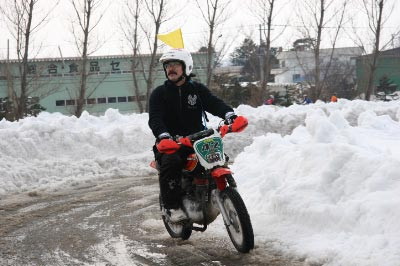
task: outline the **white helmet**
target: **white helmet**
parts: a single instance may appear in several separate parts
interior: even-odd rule
[[[183,65],[184,75],[189,76],[190,75],[193,69],[193,60],[191,54],[187,50],[183,49],[171,49],[163,54],[159,60],[163,65],[169,61],[178,61],[182,63]],[[164,66],[164,70],[165,72],[165,68]]]

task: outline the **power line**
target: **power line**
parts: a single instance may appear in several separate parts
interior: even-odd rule
[[[220,27],[220,29],[232,29],[245,28],[243,27],[250,28],[254,28],[254,29],[258,28],[260,24],[246,24],[244,25],[228,26],[224,27]],[[302,28],[306,28],[311,26],[305,25],[285,24],[271,24],[271,27],[283,27]],[[340,26],[340,28],[351,29],[369,29],[369,26]],[[183,32],[186,34],[191,34],[206,33],[209,31],[207,30],[199,30],[201,31]],[[382,29],[396,29],[399,27],[393,26],[383,26]],[[335,29],[338,27],[336,26],[322,26],[322,28],[331,29]],[[266,26],[265,24],[261,26]]]
[[[227,26],[223,27],[225,26],[220,27],[220,30],[236,29],[245,28],[252,28],[256,29],[258,28],[260,24],[244,24],[246,25]],[[292,28],[307,28],[307,26],[305,25],[287,24],[271,24],[271,27],[279,27],[283,28],[287,27]],[[185,36],[186,35],[193,35],[201,33],[208,33],[208,30],[200,30],[196,31],[188,31],[190,32],[184,31]],[[341,26],[341,28],[346,29],[367,29],[370,27],[366,26]],[[40,45],[40,48],[57,48],[61,44],[57,43],[59,44],[54,44]],[[383,26],[382,29],[396,29],[399,27],[391,26]],[[322,26],[323,29],[335,29],[338,27],[332,26]],[[68,45],[68,41],[61,46],[64,46],[75,47],[75,44],[70,43]],[[122,41],[118,40],[109,40],[111,41],[107,41],[107,43],[119,43]],[[0,50],[6,50],[9,48],[5,47],[1,47],[0,45]],[[33,49],[35,49],[35,46],[32,46]],[[260,25],[265,27],[267,25]]]

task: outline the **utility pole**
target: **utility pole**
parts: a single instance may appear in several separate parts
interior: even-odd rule
[[[7,85],[8,89],[8,99],[11,99],[12,95],[11,86],[10,67],[9,63],[9,53],[10,55],[9,48],[9,39],[7,39],[7,53],[6,70]]]
[[[11,106],[13,106],[14,101],[13,86],[13,78],[12,74],[10,70],[10,50],[9,39],[7,39],[7,54],[6,69],[7,89],[7,101],[5,104],[5,115],[7,120],[14,120],[14,110],[11,114],[12,109]]]
[[[9,39],[7,39],[7,63],[9,63]]]
[[[62,62],[62,69],[66,68],[65,67],[65,63],[64,60],[60,46],[58,46],[58,48]]]
[[[262,47],[263,43],[262,38],[262,26],[263,25],[259,24],[260,41],[259,48],[259,53],[260,71],[260,83],[261,85],[264,81],[264,49]]]

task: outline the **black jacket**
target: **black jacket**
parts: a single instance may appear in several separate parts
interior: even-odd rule
[[[207,87],[200,83],[190,80],[186,82],[179,88],[173,83],[167,80],[164,84],[156,88],[151,94],[149,104],[149,125],[156,139],[161,133],[168,132],[173,136],[177,135],[184,136],[203,130],[204,126],[202,122],[203,118],[203,110],[215,115],[224,119],[227,112],[233,112],[233,109],[227,105],[220,99],[215,96],[209,91]]]

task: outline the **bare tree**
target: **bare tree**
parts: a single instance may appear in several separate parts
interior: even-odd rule
[[[220,35],[216,38],[217,29],[221,26],[227,21],[228,17],[228,7],[232,1],[226,0],[210,0],[204,1],[196,0],[197,7],[200,11],[202,16],[208,27],[207,59],[206,65],[207,71],[207,82],[206,80],[207,87],[210,87],[212,79],[213,70],[215,69],[216,65],[214,58],[214,53],[216,53],[216,48]],[[204,8],[204,2],[206,2],[206,6]]]
[[[132,50],[131,67],[133,82],[133,88],[135,96],[136,102],[139,108],[139,112],[142,113],[145,111],[145,106],[143,106],[138,79],[137,72],[140,71],[144,74],[143,61],[141,56],[140,58],[140,44],[139,39],[140,21],[141,7],[143,4],[143,0],[137,0],[133,1],[125,1],[125,13],[124,20],[120,23],[123,35],[128,42]]]
[[[8,96],[12,103],[11,106],[12,107],[10,119],[19,119],[24,117],[27,113],[27,103],[29,95],[28,89],[29,85],[28,76],[28,64],[29,54],[31,50],[30,46],[32,37],[39,29],[43,25],[45,24],[50,13],[58,3],[58,1],[46,12],[39,19],[35,19],[36,23],[33,23],[34,14],[40,0],[17,1],[15,0],[14,1],[0,5],[0,11],[9,23],[10,27],[10,32],[16,42],[16,48],[20,81],[20,89],[18,90],[14,89],[13,82],[8,82],[9,92]],[[7,63],[7,77],[12,78],[12,73],[8,72],[10,71],[9,65]]]
[[[339,34],[343,27],[344,19],[346,10],[347,2],[343,1],[339,6],[336,1],[330,0],[303,0],[305,8],[300,16],[301,21],[303,25],[302,32],[304,40],[308,40],[308,42],[312,47],[314,61],[313,80],[310,80],[311,96],[316,101],[322,94],[325,87],[324,78],[328,75],[336,44]],[[321,68],[321,45],[324,33],[328,34],[327,29],[334,29],[333,36],[331,39],[331,52],[328,63],[326,64],[324,69]],[[340,18],[336,21],[334,21],[335,18]],[[329,26],[330,23],[335,23],[331,26]]]
[[[393,14],[397,1],[393,0],[359,0],[354,7],[358,10],[365,11],[358,13],[364,17],[356,17],[352,19],[352,32],[349,32],[349,36],[363,51],[364,56],[360,57],[360,62],[363,74],[362,78],[358,80],[358,89],[359,93],[364,93],[364,100],[370,100],[375,88],[374,84],[380,56],[382,51],[387,49],[390,47],[395,48],[395,40],[400,37],[400,33],[399,26],[393,27],[386,27],[386,25]],[[356,23],[362,20],[361,25]]]
[[[269,79],[271,68],[272,68],[271,63],[271,35],[273,18],[274,14],[275,0],[252,0],[250,8],[255,15],[258,19],[260,23],[259,27],[260,35],[259,58],[260,56],[260,83],[261,87],[259,93],[256,98],[259,102],[260,105],[265,97],[263,94],[266,93],[267,84]],[[265,38],[265,42],[261,41]]]
[[[365,87],[365,100],[369,101],[374,87],[374,77],[376,70],[378,62],[379,55],[381,50],[381,37],[384,20],[382,16],[386,1],[382,0],[376,1],[362,0],[363,7],[368,17],[368,27],[374,37],[372,54],[369,55],[363,63],[365,63],[367,68],[368,81]],[[361,46],[364,47],[364,45]]]
[[[355,99],[357,92],[354,88],[355,88],[355,83],[356,69],[355,65],[348,61],[349,62],[331,62],[329,74],[324,77],[324,83],[326,84],[329,94],[325,94],[325,100],[329,101],[329,96],[334,95],[332,94],[337,94],[337,97],[351,99]]]
[[[168,20],[178,13],[169,13],[169,5],[173,2],[164,0],[137,0],[126,2],[124,13],[126,18],[120,23],[125,40],[128,42],[133,52],[132,57],[132,69],[133,85],[140,113],[148,111],[149,99],[151,92],[154,87],[158,63],[157,59],[158,55],[159,43],[157,37],[164,22]],[[142,105],[143,98],[141,94],[140,82],[137,73],[141,74],[145,83],[145,106]],[[142,53],[144,51],[150,51],[150,55]]]
[[[72,30],[74,37],[76,46],[80,53],[81,57],[80,82],[75,114],[78,118],[82,113],[85,102],[87,91],[87,86],[88,72],[87,67],[89,54],[94,51],[89,51],[89,46],[93,30],[97,27],[103,16],[105,13],[101,13],[96,20],[92,21],[94,18],[94,14],[100,6],[103,0],[86,0],[82,1],[78,0],[71,0],[76,16],[77,22],[77,26],[73,25]]]
[[[151,33],[145,25],[142,25],[142,28],[146,34],[151,53],[148,67],[147,71],[147,75],[145,78],[147,86],[146,89],[146,106],[145,111],[148,112],[149,98],[152,90],[154,86],[154,82],[157,63],[157,58],[158,42],[157,35],[159,34],[162,23],[167,20],[166,16],[167,12],[167,0],[144,0],[147,10],[151,18],[152,23],[154,27],[153,31]],[[150,41],[153,40],[153,42]]]

